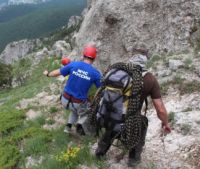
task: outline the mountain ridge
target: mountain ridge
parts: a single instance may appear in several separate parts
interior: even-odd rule
[[[53,1],[36,5],[14,5],[4,8],[7,10],[1,10],[0,13],[1,14],[0,19],[0,34],[1,38],[0,43],[0,51],[2,51],[9,42],[14,41],[20,40],[26,38],[38,38],[42,36],[45,36],[59,28],[67,24],[69,17],[73,15],[80,15],[83,9],[86,5],[85,0],[80,0],[76,1],[70,0],[59,0],[57,1]]]

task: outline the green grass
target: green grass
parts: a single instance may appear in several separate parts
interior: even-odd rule
[[[51,64],[54,62],[54,58],[50,59],[45,58],[42,62],[40,62],[36,69],[35,68],[32,72],[32,75],[24,82],[22,86],[14,88],[15,89],[9,89],[1,91],[0,92],[0,99],[3,99],[7,101],[0,107],[0,112],[3,111],[7,110],[11,108],[15,108],[19,102],[21,100],[24,98],[30,98],[34,96],[40,92],[44,90],[44,89],[49,83],[54,82],[55,82],[55,79],[53,78],[48,78],[46,77],[42,74],[45,69],[52,70],[59,67],[59,64]]]
[[[179,76],[175,76],[177,77],[173,77],[175,78],[171,80],[164,83],[160,85],[162,95],[163,94],[167,94],[167,92],[168,88],[172,85],[176,87],[180,92],[181,95],[195,92],[200,92],[200,82],[196,80],[190,81],[186,81],[187,79],[180,78]]]
[[[195,80],[191,82],[182,83],[179,87],[180,92],[181,90],[181,94],[191,93],[196,92],[200,92],[200,82]]]
[[[101,169],[105,168],[104,164],[104,160],[97,160],[94,156],[90,154],[89,145],[95,142],[94,138],[86,137],[78,137],[66,135],[63,131],[64,126],[59,129],[51,131],[44,130],[42,127],[45,123],[53,123],[53,121],[46,121],[47,115],[51,116],[56,113],[59,108],[53,106],[51,107],[32,107],[30,106],[24,110],[17,110],[16,108],[19,104],[20,100],[33,97],[44,90],[49,91],[48,85],[51,83],[57,83],[54,78],[49,78],[45,77],[42,73],[45,69],[52,70],[59,67],[61,65],[57,64],[57,58],[48,59],[46,58],[38,64],[36,68],[32,70],[32,75],[25,80],[22,85],[16,88],[8,90],[9,89],[0,91],[0,100],[4,101],[0,108],[0,168],[5,169],[9,169],[18,167],[21,168],[25,168],[26,157],[30,156],[30,155],[37,159],[42,155],[43,159],[44,159],[40,165],[33,167],[34,169],[38,168],[39,169],[56,169],[54,168],[64,169],[69,168],[67,165],[57,161],[54,157],[61,152],[66,150],[68,146],[72,143],[75,145],[80,145],[82,148],[79,156],[72,161],[73,168],[75,168],[80,164],[84,164],[89,166],[94,165]],[[25,121],[25,113],[30,109],[37,110],[43,113],[47,111],[50,112],[44,114],[33,120]],[[25,72],[28,67],[29,60],[25,60],[21,61],[24,66],[23,69]],[[90,96],[94,94],[96,89],[93,87],[90,92]],[[15,69],[16,73],[19,67],[20,66],[16,66]],[[16,65],[20,65],[18,62]]]
[[[49,125],[53,125],[55,122],[55,120],[53,119],[49,119],[45,122]]]
[[[50,107],[49,112],[52,114],[56,113],[58,110],[58,108],[56,107]]]
[[[168,115],[168,121],[170,122],[171,126],[174,126],[176,121],[175,116],[175,112],[170,112]]]
[[[3,169],[10,169],[15,166],[18,161],[20,158],[20,154],[18,148],[16,146],[7,144],[6,142],[0,141],[0,168]]]
[[[36,153],[40,149],[36,146],[39,145],[44,146],[44,150],[45,148],[44,144],[40,143],[46,143],[44,138],[44,140],[40,138],[38,143],[32,139],[37,138],[37,136],[46,135],[44,134],[48,133],[39,127],[45,122],[45,119],[40,117],[32,122],[28,122],[24,123],[25,117],[25,110],[17,110],[16,107],[23,98],[30,98],[34,96],[38,93],[42,91],[48,84],[54,81],[54,79],[44,77],[42,73],[45,68],[54,69],[56,65],[51,66],[54,59],[50,59],[48,63],[44,60],[32,71],[32,76],[27,79],[22,86],[12,89],[8,89],[0,91],[0,100],[3,100],[4,102],[0,107],[0,155],[1,155],[0,160],[0,168],[11,168],[18,164],[18,162],[21,159],[20,148],[19,146],[21,141],[28,139],[26,146],[27,146],[27,155],[32,151]],[[24,69],[28,68],[27,64],[28,62],[27,60],[19,61]],[[17,73],[17,67],[21,67],[17,65],[15,70]],[[6,151],[6,147],[9,149]],[[20,65],[20,63],[15,63],[18,64]]]
[[[148,164],[144,169],[157,169],[156,165],[152,162]]]
[[[10,132],[11,130],[17,127],[21,127],[19,126],[23,125],[23,121],[25,116],[24,117],[24,113],[25,112],[16,110],[12,110],[9,112],[1,112],[0,115],[0,133],[3,134]]]
[[[158,55],[154,55],[148,60],[147,64],[147,68],[153,67],[154,68],[156,63],[160,60],[161,60],[162,57]]]
[[[190,124],[182,124],[180,127],[181,133],[184,135],[186,135],[190,133],[191,129],[192,128]]]
[[[25,156],[36,155],[40,155],[48,153],[49,151],[48,143],[51,142],[51,137],[50,137],[46,135],[42,135],[44,136],[37,135],[36,137],[28,139],[25,140],[24,152]]]
[[[38,117],[32,121],[29,121],[29,126],[33,126],[40,127],[45,124],[45,115],[44,117],[43,115]]]

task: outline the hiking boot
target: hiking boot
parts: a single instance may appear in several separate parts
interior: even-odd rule
[[[137,166],[141,161],[141,159],[139,159],[129,158],[128,161],[128,167],[134,168],[133,169],[137,167]]]
[[[76,132],[80,135],[85,135],[84,129],[83,128],[81,124],[77,124],[76,128]]]
[[[71,130],[72,125],[71,124],[67,124],[64,129],[64,132],[67,133],[71,133],[72,129]]]
[[[111,145],[102,141],[101,140],[98,144],[98,146],[95,152],[96,157],[99,158],[103,157],[106,153],[110,146]]]

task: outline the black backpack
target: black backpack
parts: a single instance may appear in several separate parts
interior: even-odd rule
[[[91,112],[90,119],[91,123],[97,128],[97,131],[102,128],[105,128],[111,130],[115,130],[120,132],[120,140],[128,149],[132,148],[137,145],[140,139],[141,135],[141,124],[142,124],[140,111],[142,106],[141,103],[141,94],[143,83],[142,71],[141,67],[136,65],[123,63],[119,62],[110,66],[104,75],[103,85],[97,93],[91,106]]]

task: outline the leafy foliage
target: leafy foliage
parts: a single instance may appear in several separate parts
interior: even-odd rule
[[[15,110],[14,111],[8,112],[1,112],[0,115],[0,133],[6,133],[13,129],[22,125],[23,123],[24,116],[24,112],[23,111],[19,111]]]
[[[1,141],[0,144],[0,168],[5,169],[9,169],[15,166],[17,161],[19,160],[20,156],[19,150],[18,150],[16,146],[7,144],[6,143]]]
[[[11,65],[7,65],[3,63],[0,62],[0,88],[8,86],[11,86],[12,80],[12,67]]]

